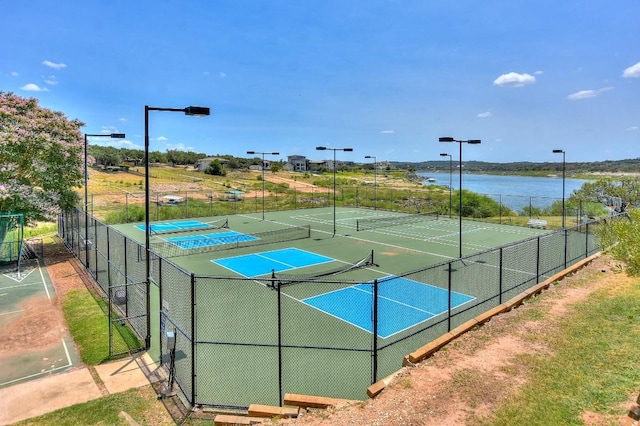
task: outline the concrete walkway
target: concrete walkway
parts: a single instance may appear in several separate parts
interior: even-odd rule
[[[145,386],[160,380],[166,380],[163,370],[158,367],[147,354],[143,353],[124,359],[96,366],[95,370],[102,381],[103,386],[99,386],[93,378],[89,369],[85,367],[80,368],[0,389],[0,425],[7,425],[22,420],[38,416],[62,408],[96,399],[108,394],[121,392],[133,388]]]

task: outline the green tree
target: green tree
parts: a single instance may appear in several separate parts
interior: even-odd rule
[[[83,185],[84,167],[83,162],[84,139],[80,129],[84,124],[77,119],[69,120],[63,113],[50,110],[39,106],[36,99],[26,99],[10,93],[0,92],[0,211],[6,212],[23,213],[26,224],[41,220],[53,221],[60,210],[68,209],[75,205],[79,198],[73,188]]]
[[[512,216],[516,214],[505,206],[501,207],[499,203],[488,196],[476,193],[475,192],[462,189],[462,216],[467,217],[482,218],[500,216]],[[459,195],[459,191],[455,191],[453,199],[458,199]],[[453,208],[455,212],[458,212],[458,205],[454,205]]]
[[[95,146],[90,146],[89,154],[93,156],[96,162],[96,164],[100,164],[106,166],[116,166],[122,164],[122,156],[121,151],[113,147]]]
[[[204,173],[207,174],[218,176],[223,176],[227,175],[221,163],[218,159],[214,159],[205,170]]]
[[[623,262],[627,265],[627,271],[632,275],[640,275],[640,209],[634,208],[627,211],[625,217],[619,217],[608,220],[597,228],[596,233],[602,248],[607,251],[617,260]]]
[[[595,202],[608,205],[611,201],[611,197],[617,197],[621,198],[624,204],[637,205],[640,201],[640,178],[631,177],[621,177],[613,179],[609,178],[605,179],[599,179],[594,182],[590,182],[583,184],[581,188],[572,192],[570,199],[574,198],[586,201]]]
[[[283,168],[283,167],[282,163],[278,162],[272,162],[271,165],[271,169],[272,173],[276,173],[281,171]]]

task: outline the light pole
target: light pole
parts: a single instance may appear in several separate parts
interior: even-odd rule
[[[459,143],[459,257],[462,258],[463,251],[462,240],[462,143],[473,144],[480,144],[481,140],[476,139],[470,140],[457,140],[452,137],[440,137],[438,142],[455,142]]]
[[[247,154],[262,154],[262,167],[261,165],[262,173],[262,220],[265,221],[265,155],[279,155],[279,152],[265,152],[247,151]]]
[[[565,176],[566,164],[565,159],[566,154],[564,150],[560,149],[555,149],[551,152],[556,153],[561,153],[563,157],[562,180],[562,227],[564,230],[565,226]]]
[[[145,231],[146,285],[146,301],[147,323],[147,334],[145,338],[145,343],[146,349],[150,349],[151,339],[150,286],[151,281],[150,270],[150,227],[149,204],[150,191],[149,184],[149,111],[159,111],[182,112],[186,115],[193,116],[208,116],[210,113],[210,108],[206,107],[191,106],[183,108],[173,108],[151,107],[145,105],[144,115],[145,125],[144,154],[145,152]]]
[[[451,219],[452,215],[452,154],[442,153],[439,155],[443,157],[448,156],[449,158],[449,210],[449,216]]]
[[[329,150],[333,151],[333,234],[335,237],[336,231],[336,171],[337,167],[336,160],[336,151],[341,151],[350,152],[354,150],[351,148],[333,148],[322,146],[318,146],[315,150]]]
[[[370,156],[368,155],[363,158],[368,159],[373,159],[374,161],[374,210],[377,210],[377,160],[376,156]]]
[[[89,248],[87,244],[88,239],[88,137],[93,137],[125,138],[125,133],[112,133],[110,134],[84,134],[84,200],[85,222],[85,265],[88,270],[89,266]]]

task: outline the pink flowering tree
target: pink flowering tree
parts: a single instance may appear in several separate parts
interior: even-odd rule
[[[84,124],[77,119],[69,120],[63,113],[50,110],[39,106],[36,99],[26,99],[13,94],[0,91],[0,212],[11,213],[23,213],[25,224],[30,224],[36,221],[52,221],[60,211],[73,207],[80,200],[74,189],[83,185],[84,169],[84,140],[80,129]]]

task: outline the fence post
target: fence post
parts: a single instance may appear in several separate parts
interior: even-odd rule
[[[283,404],[283,376],[282,372],[283,368],[282,345],[282,321],[281,288],[281,284],[279,281],[277,284],[277,300],[278,336],[278,372],[279,404],[281,407]],[[272,278],[271,284],[275,286],[275,279]]]
[[[106,229],[107,233],[107,251],[106,255],[107,259],[106,266],[107,264],[107,292],[108,300],[107,298],[108,306],[108,327],[109,349],[109,354],[110,356],[114,354],[113,341],[113,322],[112,317],[113,313],[112,308],[112,286],[111,277],[110,254],[110,234],[108,226]]]
[[[372,339],[373,337],[372,346],[372,384],[377,382],[378,358],[377,336],[378,332],[378,280],[374,278],[373,287],[373,316]]]
[[[502,246],[499,250],[499,304],[503,304],[502,296],[503,298],[503,248]]]
[[[447,325],[447,329],[449,333],[451,330],[451,304],[452,282],[452,262],[454,261],[449,261],[448,268],[448,308]]]
[[[567,267],[567,262],[568,236],[568,231],[565,227],[564,232],[564,269],[568,268]]]
[[[197,385],[196,380],[196,365],[195,360],[197,359],[196,354],[197,347],[196,346],[196,316],[195,312],[196,302],[196,283],[195,276],[192,272],[191,277],[191,357],[192,355],[191,364],[191,377],[192,389],[191,400],[192,406],[196,406],[196,396],[197,394],[196,389]],[[162,298],[160,301],[160,309],[162,312]]]
[[[540,283],[540,265],[541,259],[540,240],[540,236],[539,236],[535,239],[537,240],[536,261],[536,283]]]

